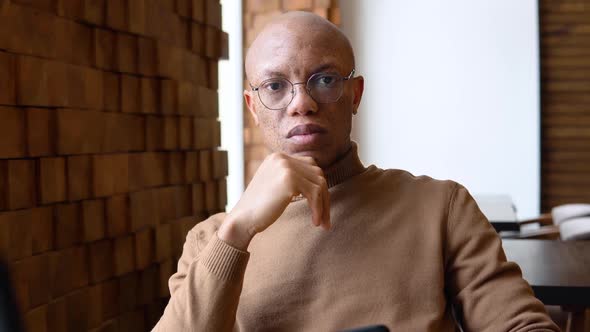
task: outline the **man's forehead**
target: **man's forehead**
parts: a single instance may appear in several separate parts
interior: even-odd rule
[[[250,61],[251,66],[249,71],[250,79],[261,79],[271,77],[283,77],[297,79],[303,79],[314,73],[327,70],[337,71],[338,72],[351,70],[349,63],[338,48],[324,45],[293,43],[286,42],[277,47],[272,47],[275,45],[264,45],[269,48],[261,47],[251,54],[254,56]]]
[[[294,61],[298,60],[305,61],[318,61],[325,57],[331,57],[335,58],[342,53],[343,48],[341,44],[330,40],[320,34],[313,34],[309,35],[303,34],[300,31],[295,33],[291,33],[283,35],[278,33],[259,40],[248,50],[252,56],[254,61],[259,59],[266,62],[271,60],[284,61]]]
[[[271,63],[260,63],[258,67],[257,65],[252,74],[257,78],[279,77],[292,78],[300,78],[307,77],[315,73],[328,71],[339,72],[346,69],[342,68],[342,64],[335,59],[323,59],[323,61],[308,63],[287,63],[283,64]]]
[[[249,49],[246,56],[246,70],[249,80],[254,81],[272,76],[283,76],[299,80],[324,69],[333,69],[342,74],[348,74],[354,64],[354,56],[348,40],[335,26],[321,18],[298,13],[293,15],[287,15],[285,19],[267,25],[255,40]]]

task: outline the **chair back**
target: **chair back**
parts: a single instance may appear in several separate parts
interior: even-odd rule
[[[560,232],[560,236],[563,241],[580,240],[586,240],[590,239],[590,204],[577,203],[575,204],[567,204],[554,207],[551,212],[553,219],[553,223],[559,227]]]
[[[590,217],[580,217],[578,218],[574,218],[561,223],[559,226],[560,232],[560,238],[564,241],[590,240]]]

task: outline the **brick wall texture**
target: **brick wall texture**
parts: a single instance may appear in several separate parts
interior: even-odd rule
[[[167,281],[175,269],[187,231],[208,215],[224,210],[226,203],[227,153],[220,150],[220,125],[218,121],[217,72],[218,59],[227,57],[227,35],[221,31],[221,8],[218,0],[0,0],[0,256],[9,266],[19,307],[28,331],[148,331],[159,318],[169,296]]]
[[[250,45],[264,25],[274,17],[288,11],[297,10],[313,12],[318,15],[323,17],[338,25],[340,24],[340,13],[337,0],[243,0],[243,21],[244,55]],[[244,107],[244,155],[245,185],[249,183],[263,159],[269,154],[269,150],[264,146],[262,135],[252,119],[248,110]],[[245,82],[243,87],[248,88],[248,82]]]

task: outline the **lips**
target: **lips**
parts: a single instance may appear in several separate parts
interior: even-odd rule
[[[302,124],[304,125],[299,125],[293,128],[288,132],[287,137],[288,138],[295,136],[312,135],[310,134],[325,133],[326,129],[318,125],[312,124]]]

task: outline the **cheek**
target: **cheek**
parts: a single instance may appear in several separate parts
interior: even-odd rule
[[[340,124],[343,126],[348,123],[351,122],[352,114],[353,109],[352,104],[349,99],[350,99],[350,95],[343,95],[341,99],[331,107],[328,117],[331,122],[332,120],[334,124]]]
[[[262,131],[265,138],[270,139],[274,139],[280,135],[280,126],[279,128],[280,115],[269,110],[265,110],[260,112],[258,117],[259,119],[259,126]]]
[[[260,128],[266,131],[266,130],[274,128],[275,119],[276,115],[273,111],[266,108],[261,102],[258,96],[259,95],[255,95],[255,106]]]

